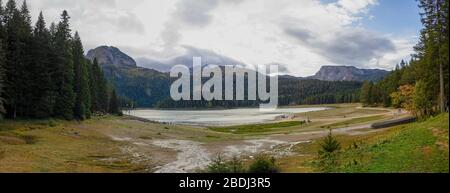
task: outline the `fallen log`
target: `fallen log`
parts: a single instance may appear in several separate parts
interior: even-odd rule
[[[390,127],[399,125],[411,123],[416,121],[417,120],[416,117],[408,117],[404,118],[398,119],[386,121],[374,123],[371,126],[372,129],[378,129]]]

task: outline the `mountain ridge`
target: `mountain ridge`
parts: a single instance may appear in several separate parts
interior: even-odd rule
[[[217,101],[210,103],[206,101],[183,101],[179,102],[171,100],[170,93],[170,87],[172,83],[177,78],[171,78],[169,73],[156,70],[135,65],[134,59],[114,47],[103,46],[89,51],[87,58],[92,61],[96,58],[101,66],[106,77],[115,88],[119,95],[131,100],[135,102],[135,107],[166,108],[197,108],[220,107],[230,108],[237,107],[248,107],[257,105],[259,101]],[[357,102],[359,99],[359,91],[362,83],[355,81],[325,81],[307,78],[297,77],[286,75],[279,75],[279,105],[323,104],[342,103]]]
[[[389,72],[389,71],[378,69],[362,69],[352,66],[322,66],[320,70],[314,75],[307,78],[322,80],[327,81],[377,81],[383,79]]]

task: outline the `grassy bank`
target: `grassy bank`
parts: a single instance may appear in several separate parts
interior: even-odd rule
[[[449,172],[449,155],[448,142],[449,131],[448,114],[442,114],[422,122],[414,123],[395,127],[365,135],[359,136],[336,136],[343,148],[337,155],[336,165],[333,166],[331,172],[366,173],[372,173],[385,172],[394,173],[415,172],[422,173]],[[306,144],[301,144],[295,147],[295,151],[301,155],[284,158],[279,161],[283,172],[320,172],[314,163],[317,163],[317,153],[320,148],[320,140],[315,140],[314,142]]]

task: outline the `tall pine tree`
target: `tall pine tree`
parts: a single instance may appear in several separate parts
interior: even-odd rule
[[[73,87],[74,77],[74,69],[73,64],[71,36],[71,31],[69,27],[69,20],[70,18],[66,10],[61,15],[61,20],[57,26],[54,39],[55,52],[56,54],[55,58],[57,66],[56,69],[56,74],[54,82],[57,88],[57,93],[56,104],[54,110],[55,116],[67,119],[69,120],[74,118],[73,112],[74,108],[75,100],[75,95]]]
[[[424,28],[421,32],[421,36],[420,41],[415,48],[418,65],[417,67],[420,72],[418,79],[423,81],[423,83],[427,89],[421,93],[427,96],[429,98],[436,97],[432,102],[433,106],[437,107],[439,111],[444,112],[447,106],[446,102],[448,97],[448,71],[449,67],[448,48],[448,8],[449,0],[419,0],[419,6],[422,10],[421,16]]]
[[[72,55],[73,57],[74,73],[75,77],[74,82],[74,91],[76,95],[74,111],[75,117],[82,120],[90,117],[90,97],[89,76],[86,61],[84,57],[84,53],[81,41],[78,32],[76,32],[73,39]]]
[[[121,115],[120,104],[120,102],[116,92],[115,89],[113,89],[111,95],[109,103],[109,113],[112,114],[117,115]]]
[[[5,61],[3,48],[2,39],[0,39],[0,119],[4,118],[3,117],[3,114],[6,113],[4,106],[3,90],[5,86],[4,83],[4,74],[5,70],[4,69]]]
[[[92,79],[91,77],[92,84],[91,82],[92,87],[91,90],[93,91],[91,96],[92,100],[92,110],[93,112],[102,113],[107,113],[108,111],[109,104],[108,93],[108,89],[107,82],[104,76],[103,72],[98,63],[97,59],[94,59],[94,61],[92,67]]]
[[[29,66],[31,59],[30,53],[31,35],[30,17],[25,1],[20,10],[18,10],[14,0],[9,0],[6,5],[3,19],[5,23],[6,37],[5,43],[6,53],[6,81],[8,86],[6,90],[7,109],[13,119],[18,116],[27,116],[29,104],[31,106],[29,99],[30,95],[26,92],[30,89],[29,84],[30,80],[28,79],[29,71]]]
[[[31,69],[30,79],[33,80],[29,83],[33,89],[31,89],[32,98],[31,101],[33,105],[31,107],[31,116],[38,118],[46,118],[52,116],[55,102],[56,94],[52,85],[52,76],[56,70],[55,65],[52,61],[53,56],[52,42],[49,30],[47,29],[42,12],[41,12],[36,23],[33,34],[33,38],[32,49],[31,54],[33,59]]]

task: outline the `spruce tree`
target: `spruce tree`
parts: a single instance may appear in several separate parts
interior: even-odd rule
[[[120,104],[119,99],[117,95],[115,90],[113,88],[111,95],[109,103],[109,113],[112,114],[117,115],[121,115]]]
[[[6,36],[5,26],[3,25],[5,25],[4,20],[5,14],[5,10],[3,6],[3,2],[4,1],[0,0],[0,41],[1,41],[5,40]]]
[[[4,83],[4,71],[5,73],[4,67],[5,61],[3,48],[2,39],[0,39],[0,119],[4,118],[3,117],[3,114],[7,112],[6,111],[4,107],[4,101],[5,103],[3,96],[3,90],[5,86]]]
[[[29,74],[29,67],[31,60],[30,52],[31,42],[31,29],[28,9],[25,1],[22,7],[20,11],[19,11],[14,0],[9,0],[6,5],[3,19],[5,23],[6,38],[5,42],[6,56],[6,81],[8,86],[6,89],[6,100],[8,101],[7,110],[9,109],[10,115],[13,119],[18,116],[28,116],[28,107],[31,105],[29,99],[31,95],[27,92],[30,88],[28,76]]]
[[[74,82],[74,91],[76,95],[75,105],[74,109],[74,113],[77,118],[82,120],[90,117],[90,95],[89,82],[89,78],[86,61],[84,57],[84,53],[82,44],[78,32],[76,32],[73,39],[72,56],[73,57],[74,73],[75,77]]]
[[[54,64],[51,59],[55,57],[54,56],[52,50],[51,38],[49,30],[46,27],[45,21],[42,12],[41,12],[36,23],[33,34],[32,52],[31,53],[33,60],[31,68],[32,73],[30,75],[31,82],[30,83],[32,90],[31,89],[32,97],[31,116],[38,118],[45,118],[50,117],[53,113],[54,104],[56,95],[54,91],[54,87],[52,85],[52,77],[53,73],[56,69]]]
[[[442,113],[446,108],[446,103],[448,96],[448,71],[449,67],[448,48],[448,10],[449,0],[419,0],[419,6],[422,10],[421,16],[424,28],[421,32],[421,37],[419,43],[415,48],[416,52],[415,56],[418,61],[417,69],[421,72],[418,77],[418,80],[422,80],[426,86],[427,90],[422,93],[429,98],[436,98],[432,102]]]
[[[54,110],[55,116],[70,120],[74,118],[73,113],[74,106],[75,102],[75,94],[73,90],[74,74],[73,59],[72,55],[71,42],[71,37],[69,25],[69,20],[70,18],[66,10],[61,15],[61,20],[57,26],[54,39],[56,57],[55,60],[57,66],[56,69],[56,74],[54,82],[57,84],[57,95],[56,104]]]
[[[92,94],[92,106],[93,112],[103,113],[107,113],[108,111],[109,104],[108,95],[108,89],[107,82],[104,76],[103,72],[98,63],[97,59],[94,59],[94,61],[92,67],[92,90],[94,91]]]

